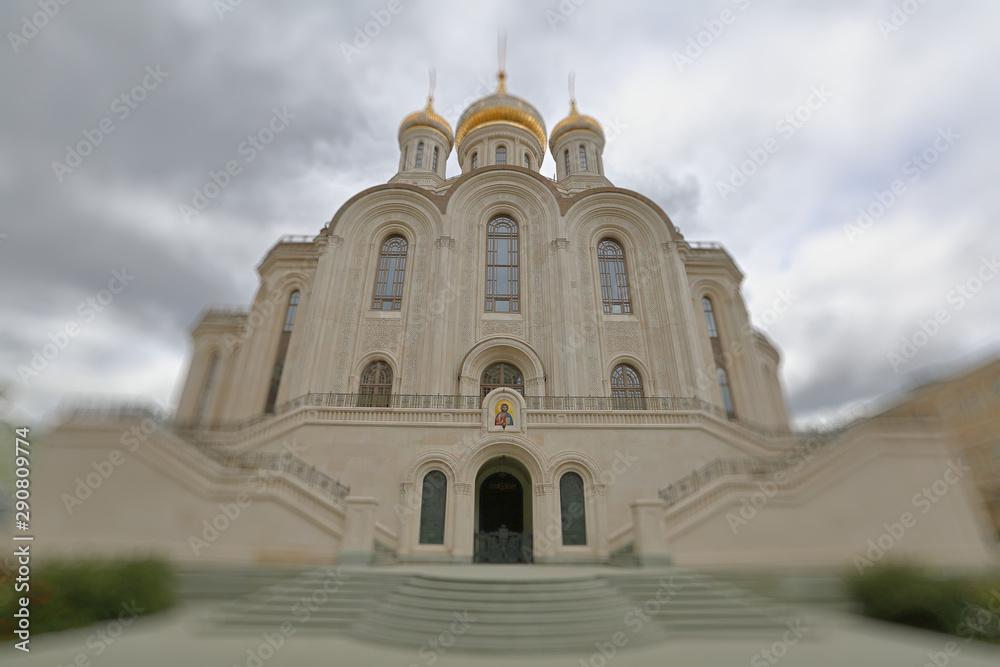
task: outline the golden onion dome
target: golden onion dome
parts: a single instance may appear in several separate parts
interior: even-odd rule
[[[402,122],[399,129],[399,135],[401,138],[404,132],[414,127],[428,127],[438,131],[447,139],[450,149],[454,142],[454,136],[450,124],[441,116],[434,111],[433,106],[433,97],[428,97],[428,101],[426,106],[423,110],[412,113],[405,117]]]
[[[496,92],[473,103],[461,114],[456,130],[455,141],[456,147],[468,133],[481,126],[493,123],[506,123],[520,126],[532,134],[544,149],[546,137],[546,131],[543,118],[537,109],[521,98],[507,93],[505,83],[505,72],[501,71],[499,75],[499,85]]]
[[[571,107],[569,115],[558,123],[554,127],[550,136],[550,149],[553,149],[559,138],[569,131],[579,129],[592,131],[604,139],[603,129],[597,120],[587,115],[580,114],[577,109],[575,100],[571,100]]]

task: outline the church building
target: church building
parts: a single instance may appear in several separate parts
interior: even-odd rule
[[[165,415],[136,406],[83,406],[69,414],[52,438],[44,473],[50,512],[39,540],[55,551],[105,553],[151,549],[179,560],[342,563],[491,563],[674,564],[695,568],[846,566],[889,553],[958,566],[991,563],[995,538],[949,435],[926,418],[865,418],[825,433],[793,432],[779,375],[780,351],[751,323],[741,291],[742,271],[720,243],[686,240],[682,227],[646,195],[614,185],[605,172],[603,126],[570,101],[569,113],[549,130],[539,110],[511,91],[501,69],[497,91],[470,104],[453,127],[435,110],[432,97],[398,126],[398,174],[349,198],[322,228],[279,240],[256,267],[260,286],[247,308],[207,308],[193,327],[191,359],[175,413]],[[547,151],[556,163],[554,179],[539,172]],[[453,150],[461,171],[447,173]]]

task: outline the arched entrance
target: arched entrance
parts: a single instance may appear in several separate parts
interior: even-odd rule
[[[476,477],[474,562],[495,563],[533,562],[531,475],[527,469],[517,460],[503,456],[492,459],[482,466]]]

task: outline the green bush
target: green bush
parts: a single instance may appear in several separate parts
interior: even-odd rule
[[[173,576],[167,562],[155,559],[125,561],[113,560],[50,561],[33,570],[30,579],[30,612],[32,634],[60,630],[89,625],[97,622],[119,618],[123,613],[128,617],[134,607],[140,614],[150,614],[169,608],[175,601]],[[9,580],[0,584],[0,641],[13,638],[12,616],[17,608],[17,599],[26,594],[13,591],[14,581]]]
[[[849,589],[862,614],[881,620],[964,637],[996,642],[1000,639],[1000,581],[984,578],[934,577],[918,566],[897,563],[878,566],[861,575],[852,575],[849,579]]]

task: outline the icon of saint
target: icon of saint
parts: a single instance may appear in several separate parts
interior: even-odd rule
[[[495,425],[505,428],[514,424],[513,418],[509,411],[509,405],[505,402],[500,404],[499,411],[496,416]]]

